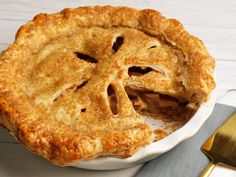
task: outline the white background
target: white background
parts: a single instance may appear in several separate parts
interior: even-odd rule
[[[167,17],[172,18],[176,18],[180,20],[188,31],[203,40],[212,56],[216,59],[217,96],[218,100],[230,89],[236,89],[236,0],[154,0],[126,0],[106,1],[92,0],[88,1],[76,0],[36,0],[32,1],[22,0],[0,0],[0,51],[6,49],[9,44],[14,41],[14,37],[17,29],[31,19],[40,12],[51,13],[59,11],[66,7],[74,7],[88,5],[122,5],[140,8],[150,8],[158,10]],[[18,144],[4,131],[0,127],[0,177],[41,176],[69,176],[114,177],[132,177],[140,166],[129,169],[113,171],[102,171],[104,172],[82,170],[73,168],[65,168],[55,167],[47,162],[25,150],[22,146]],[[224,169],[217,168],[210,177],[217,176],[236,176],[235,171],[227,171]],[[233,98],[236,94],[232,94],[224,98],[224,102],[231,102],[231,104],[235,104],[236,97]]]

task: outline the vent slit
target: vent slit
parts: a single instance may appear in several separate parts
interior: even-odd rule
[[[113,44],[112,48],[115,53],[117,52],[123,43],[124,42],[124,38],[122,37],[117,37],[115,42]]]
[[[150,49],[152,48],[156,48],[158,46],[153,45],[155,46],[151,46]]]
[[[91,63],[98,63],[98,60],[88,55],[80,53],[81,52],[75,52],[76,56],[80,59]]]
[[[87,84],[89,80],[85,81],[79,85],[77,87],[77,84],[74,84],[70,87],[62,91],[53,101],[53,102],[57,101],[58,98],[65,95],[69,95],[77,91],[83,87]]]
[[[153,69],[149,67],[140,66],[142,67],[132,66],[134,67],[130,67],[128,70],[129,77],[130,76],[141,76],[150,72],[154,70]]]
[[[88,83],[88,79],[87,81],[85,81],[81,84],[76,87],[75,92],[82,88],[83,87]]]
[[[81,111],[82,112],[86,112],[87,109],[86,108],[82,108]]]
[[[111,108],[112,113],[116,115],[118,112],[118,104],[117,97],[115,91],[112,86],[113,85],[109,85],[107,89],[108,100],[110,105],[110,110]]]

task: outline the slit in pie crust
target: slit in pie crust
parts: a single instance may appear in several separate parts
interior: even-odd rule
[[[39,14],[31,21],[19,29],[14,43],[0,55],[0,108],[2,115],[0,119],[0,123],[5,127],[22,143],[30,150],[59,165],[68,165],[75,161],[95,158],[99,156],[106,156],[129,157],[142,147],[152,142],[152,129],[144,121],[144,116],[148,115],[155,118],[181,120],[188,120],[201,103],[207,100],[211,91],[216,86],[213,77],[214,61],[201,41],[195,37],[186,32],[181,23],[174,19],[167,19],[158,12],[150,9],[138,10],[126,7],[98,6],[94,7],[81,7],[73,9],[66,9],[56,14]],[[162,132],[161,139],[167,134]]]

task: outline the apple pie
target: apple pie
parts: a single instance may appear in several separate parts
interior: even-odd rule
[[[0,124],[6,128],[14,137],[31,151],[42,156],[57,165],[69,165],[75,161],[95,158],[101,156],[113,156],[121,158],[129,157],[142,147],[153,142],[152,135],[152,130],[145,122],[145,116],[161,119],[188,120],[198,108],[200,104],[206,101],[215,86],[213,75],[215,61],[209,54],[202,41],[188,33],[180,22],[174,19],[168,19],[164,17],[157,11],[148,9],[141,10],[125,7],[97,6],[95,7],[81,7],[73,9],[66,9],[54,14],[40,14],[18,30],[15,40],[0,56]]]

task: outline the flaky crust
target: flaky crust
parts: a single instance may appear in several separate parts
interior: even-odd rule
[[[74,34],[81,36],[82,41],[93,40],[88,35],[95,37],[97,33],[104,37],[105,43],[94,38],[95,42],[90,47],[97,50],[86,51],[86,47],[80,49],[97,58],[103,55],[108,58],[112,55],[108,51],[107,43],[113,43],[113,34],[123,34],[129,36],[131,41],[140,38],[140,42],[148,40],[147,47],[154,40],[155,45],[160,45],[157,41],[162,41],[161,45],[170,47],[162,50],[176,49],[177,54],[173,51],[173,55],[184,58],[176,64],[179,71],[174,71],[174,65],[169,65],[168,56],[165,58],[163,54],[155,57],[164,57],[169,76],[182,85],[171,88],[165,82],[162,88],[157,89],[154,85],[149,85],[152,90],[186,100],[191,103],[201,103],[206,101],[215,84],[213,77],[214,61],[201,41],[195,37],[186,32],[181,23],[174,19],[167,19],[158,12],[153,10],[138,10],[125,7],[97,6],[95,7],[81,7],[73,9],[66,9],[56,14],[39,14],[31,21],[18,30],[15,41],[7,50],[2,53],[0,61],[0,106],[1,114],[0,123],[13,133],[18,140],[31,150],[56,164],[67,165],[77,160],[88,159],[103,155],[126,157],[131,156],[141,147],[151,142],[151,130],[131,107],[129,102],[124,102],[126,108],[118,115],[112,116],[111,111],[107,110],[103,95],[98,96],[95,92],[102,92],[99,83],[104,82],[106,87],[111,83],[118,93],[123,93],[122,83],[110,80],[104,75],[95,76],[91,78],[89,73],[93,73],[94,64],[82,64],[87,67],[86,75],[81,76],[80,80],[76,80],[77,74],[66,75],[73,67],[82,68],[80,64],[73,60],[69,60],[72,64],[68,66],[70,70],[60,71],[61,65],[50,65],[55,73],[59,73],[74,80],[64,80],[51,88],[35,90],[41,88],[38,74],[43,70],[47,70],[48,74],[52,74],[50,69],[41,65],[37,68],[34,63],[40,63],[43,56],[47,56],[51,43],[55,49],[61,38],[65,41],[65,36],[68,36],[68,44],[74,45],[73,40],[70,36]],[[61,113],[66,110],[72,111],[67,114],[76,117],[77,113],[73,110],[84,109],[73,103],[73,98],[79,98],[81,102],[89,108],[91,103],[85,100],[92,100],[97,103],[93,107],[93,112],[88,111],[87,116],[81,120],[58,120],[58,109],[62,107]],[[80,81],[86,81],[91,79],[93,82],[92,86],[88,81],[88,86],[68,100],[61,93],[69,88],[74,84],[81,85]],[[127,57],[124,67],[129,66],[139,59]],[[108,65],[103,70],[119,67],[119,61],[114,65]],[[64,58],[74,58],[66,55],[62,52],[59,57]],[[60,85],[61,82],[68,82],[70,86]],[[66,64],[52,57],[56,63]],[[116,75],[118,81],[125,74]],[[141,79],[134,83],[148,82]],[[126,99],[127,96],[120,94],[121,99]],[[87,97],[88,92],[93,96]],[[87,45],[84,41],[81,45]],[[54,90],[58,93],[50,93]],[[151,37],[150,41],[146,36]],[[64,113],[59,114],[65,117]],[[46,45],[47,50],[43,50]],[[60,45],[58,50],[62,50]],[[132,82],[127,81],[132,86]],[[98,127],[90,126],[94,124]],[[131,46],[136,45],[132,42]]]

